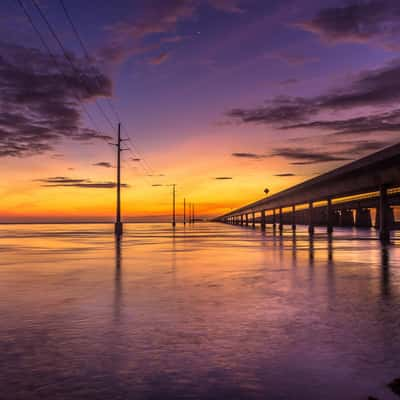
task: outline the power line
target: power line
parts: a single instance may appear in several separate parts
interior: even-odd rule
[[[129,134],[130,133],[125,132],[125,134],[132,147],[138,156],[138,158],[141,160],[139,161],[143,166],[143,168],[147,170],[147,174],[150,175],[154,175],[155,171],[154,170],[149,164],[146,160],[141,154],[137,147],[133,141],[133,140]]]
[[[46,16],[38,4],[36,0],[31,0],[37,11],[45,23],[49,30],[51,34],[61,49],[65,59],[69,62],[73,70],[82,81],[85,85],[81,75],[77,69],[73,61],[66,50],[54,29]],[[113,130],[115,129],[113,124],[99,103],[96,98],[95,102],[98,109]],[[89,92],[88,88],[85,89]]]
[[[90,63],[92,60],[89,54],[89,52],[76,26],[73,21],[71,16],[67,9],[66,4],[65,6],[64,0],[59,0],[60,3],[66,17],[78,41],[87,61]],[[107,98],[107,102],[117,121],[118,123],[121,120],[118,112],[111,99]],[[96,79],[98,86],[100,86],[100,82]]]
[[[23,0],[17,0],[17,1],[23,12],[26,17],[37,35],[42,45],[49,55],[53,62],[65,81],[68,82],[67,76],[65,75],[61,66],[55,55],[47,44],[46,41],[40,31],[37,27],[31,16],[22,1]],[[94,127],[97,131],[101,131],[100,130],[97,124],[82,101],[76,93],[74,96],[80,104],[83,110]]]
[[[156,172],[154,170],[140,153],[132,139],[128,133],[127,136],[128,140],[135,151],[139,157],[141,161],[150,174],[148,175],[152,175]]]
[[[37,11],[45,23],[51,34],[62,51],[64,57],[70,65],[79,78],[82,78],[72,59],[58,36],[50,22],[38,4],[36,0],[31,0]],[[46,41],[21,0],[17,0],[25,15],[29,21],[44,47],[52,59],[57,68],[65,80],[68,81],[68,79],[64,73],[56,55],[51,50]],[[69,14],[65,6],[64,2],[60,0],[60,2],[74,32],[77,37],[86,58],[90,63],[90,55],[80,36],[78,31]],[[127,135],[128,139],[135,150],[140,161],[141,166],[147,176],[154,175],[154,170],[139,152],[131,137]],[[82,108],[94,126],[100,131],[97,124],[91,115],[79,96],[75,94],[76,99],[80,102]],[[114,131],[114,126],[101,106],[96,99],[96,104],[99,110]],[[113,107],[117,118],[119,121],[119,115],[111,101],[109,107]],[[131,148],[128,148],[132,155],[136,158]],[[95,77],[98,85],[99,83],[97,77]],[[147,184],[149,182],[146,177]]]
[[[66,6],[64,0],[59,0],[60,3],[66,17],[76,37],[86,59],[89,63],[92,61],[88,49],[85,44]],[[137,154],[140,161],[141,166],[145,171],[146,175],[150,175],[154,174],[154,170],[140,153],[137,148],[130,136],[127,134],[128,139]],[[118,122],[121,120],[118,112],[112,100],[107,98],[107,102],[110,108],[113,112]],[[98,79],[97,81],[98,85],[99,85]]]

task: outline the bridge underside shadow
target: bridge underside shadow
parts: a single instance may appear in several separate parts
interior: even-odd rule
[[[380,151],[288,189],[235,210],[215,219],[216,221],[238,225],[255,227],[258,223],[264,231],[268,223],[282,231],[284,225],[290,225],[294,231],[297,225],[307,225],[309,233],[313,235],[315,226],[325,226],[329,234],[336,227],[350,227],[369,228],[374,227],[379,230],[379,235],[382,241],[388,241],[390,237],[390,230],[399,229],[399,224],[395,222],[394,207],[400,206],[400,143]]]

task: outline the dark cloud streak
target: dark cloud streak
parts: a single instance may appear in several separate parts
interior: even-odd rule
[[[282,129],[317,128],[332,130],[340,134],[345,134],[384,131],[398,131],[400,122],[400,110],[371,113],[367,116],[362,116],[354,118],[326,120],[310,119],[322,112],[331,111],[347,111],[359,107],[375,107],[390,106],[396,102],[400,101],[400,60],[396,60],[381,68],[363,72],[346,88],[331,91],[325,94],[309,98],[301,97],[278,97],[271,100],[265,105],[249,109],[239,108],[230,110],[225,114],[231,119],[241,123],[264,124],[273,124]]]
[[[111,163],[107,162],[97,162],[99,163],[94,163],[93,166],[95,166],[107,168],[111,168],[113,167]]]
[[[268,156],[263,154],[259,154],[244,152],[234,152],[236,153],[232,153],[232,156],[237,158],[252,159],[262,159],[267,157]]]
[[[316,164],[337,161],[347,161],[351,159],[351,158],[345,156],[328,153],[325,152],[315,151],[303,148],[278,148],[273,150],[272,156],[282,157],[289,160],[295,160],[289,164],[296,165],[303,165]]]
[[[64,177],[60,176],[61,177],[53,177],[42,179],[38,179],[34,182],[40,182],[42,187],[49,187],[53,188],[62,187],[73,188],[96,189],[112,189],[116,187],[116,183],[107,181],[105,182],[99,182],[84,178],[79,179],[73,178]],[[121,184],[122,187],[129,187],[129,185],[125,184]]]
[[[374,39],[391,44],[394,36],[400,32],[400,2],[397,0],[373,0],[353,1],[344,6],[338,7],[322,8],[315,17],[308,21],[296,24],[300,28],[318,35],[325,40],[333,42],[366,42]]]
[[[53,58],[36,49],[0,42],[0,156],[23,157],[43,153],[53,149],[54,144],[65,138],[82,141],[90,141],[96,139],[109,141],[110,137],[81,126],[80,104],[91,101],[97,98],[111,95],[111,81],[97,69],[81,61],[70,55],[76,66],[76,71],[72,71],[68,63],[62,57],[58,58],[55,67]]]

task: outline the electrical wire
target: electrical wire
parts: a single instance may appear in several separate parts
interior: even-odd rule
[[[64,0],[59,0],[62,9],[75,35],[84,54],[87,61],[90,63],[92,62],[92,58],[90,57],[89,52],[71,16],[64,2]],[[110,109],[114,115],[118,123],[119,122],[121,121],[120,116],[116,108],[113,103],[112,99],[108,98],[106,99],[108,104]],[[96,76],[96,80],[99,87],[100,83]]]
[[[61,49],[65,59],[67,60],[73,70],[81,80],[85,84],[79,71],[76,67],[72,59],[66,50],[60,39],[54,29],[50,22],[46,16],[37,2],[37,0],[31,0],[34,6],[41,17],[45,23],[51,34]],[[95,103],[99,111],[114,131],[115,127],[105,112],[98,100],[96,99]],[[89,92],[87,85],[85,89]]]
[[[24,4],[21,0],[16,0],[23,12],[25,16],[28,20],[37,36],[38,36],[41,43],[44,48],[52,60],[56,68],[62,76],[65,81],[68,82],[68,79],[63,70],[58,60],[56,55],[52,52],[46,41],[44,37],[36,25],[32,17],[29,13]],[[87,108],[78,95],[74,92],[74,97],[76,98],[82,109],[87,116],[90,121],[95,129],[100,132],[99,126],[94,119]]]

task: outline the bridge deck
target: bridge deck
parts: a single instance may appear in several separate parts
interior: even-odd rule
[[[308,204],[311,210],[314,203],[325,201],[336,203],[338,199],[378,191],[377,202],[382,203],[383,211],[389,206],[387,199],[391,193],[387,189],[400,187],[400,143],[399,143],[372,154],[333,170],[294,186],[269,197],[264,198],[239,208],[217,218],[217,221],[229,222],[233,218],[242,217],[257,212],[266,213],[284,208]],[[349,202],[354,202],[354,199],[349,199]]]
[[[232,211],[218,218],[220,220],[226,217],[244,214],[244,213],[255,212],[294,205],[327,200],[369,192],[376,191],[383,185],[390,187],[400,186],[400,143],[399,143],[321,175],[294,186],[269,197],[254,202]]]

